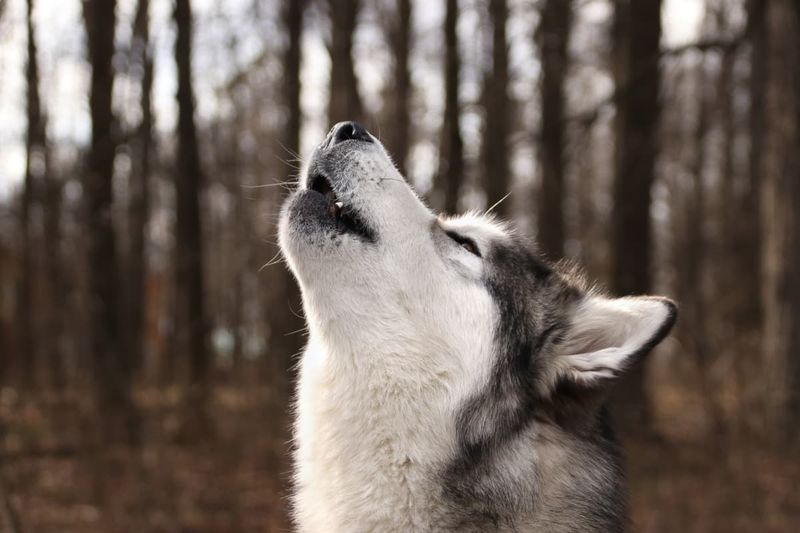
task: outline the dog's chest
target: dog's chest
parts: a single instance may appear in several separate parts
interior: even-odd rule
[[[304,360],[298,393],[296,472],[295,513],[301,531],[427,531],[437,519],[440,505],[435,472],[452,446],[448,433],[446,417],[434,390],[427,386],[382,382],[377,378],[365,381],[362,376],[334,376],[324,364],[313,365]]]

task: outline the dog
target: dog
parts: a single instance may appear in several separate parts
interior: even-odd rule
[[[676,304],[658,296],[611,298],[588,286],[576,269],[544,260],[530,243],[505,224],[486,215],[436,216],[418,197],[394,165],[381,143],[357,123],[337,123],[303,168],[299,186],[283,204],[279,226],[280,247],[301,289],[310,338],[300,361],[295,411],[293,517],[300,532],[617,532],[625,529],[625,494],[620,449],[608,424],[604,400],[617,378],[665,337],[676,320]]]

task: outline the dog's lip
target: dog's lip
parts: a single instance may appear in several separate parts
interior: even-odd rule
[[[358,211],[345,204],[339,197],[334,186],[334,182],[324,173],[316,172],[310,175],[306,181],[308,190],[315,194],[321,195],[327,202],[327,213],[334,221],[341,232],[354,234],[369,241],[375,241],[374,232]]]

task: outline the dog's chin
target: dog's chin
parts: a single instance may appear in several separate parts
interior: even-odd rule
[[[314,277],[320,268],[331,269],[332,263],[350,263],[356,253],[376,242],[376,232],[359,218],[346,217],[342,216],[341,207],[333,205],[330,199],[316,191],[309,189],[301,189],[289,196],[283,206],[279,226],[279,244],[292,269],[299,278],[305,278],[304,274]]]

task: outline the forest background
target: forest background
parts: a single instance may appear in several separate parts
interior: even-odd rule
[[[0,0],[0,447],[0,532],[171,532],[284,531],[287,527],[289,414],[294,358],[304,343],[304,324],[296,286],[277,252],[276,216],[305,156],[335,121],[357,119],[384,142],[400,169],[431,206],[446,213],[487,208],[509,194],[493,211],[534,235],[548,257],[573,259],[615,294],[659,293],[679,301],[681,313],[676,332],[625,381],[611,404],[627,448],[635,532],[790,532],[800,523],[800,85],[800,2],[793,0]]]

